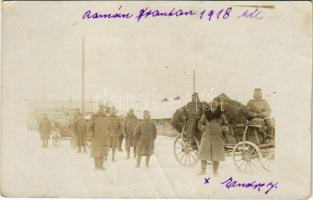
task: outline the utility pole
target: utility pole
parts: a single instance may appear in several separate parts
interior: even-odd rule
[[[81,80],[81,111],[84,116],[85,112],[85,40],[83,37],[82,44],[82,63]]]
[[[195,70],[193,70],[193,93],[195,93],[196,92],[195,87]]]

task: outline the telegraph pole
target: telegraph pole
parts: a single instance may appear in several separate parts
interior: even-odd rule
[[[85,40],[83,37],[82,44],[82,63],[81,80],[81,111],[84,116],[85,112]]]
[[[195,93],[196,92],[195,87],[195,70],[193,70],[193,93]]]

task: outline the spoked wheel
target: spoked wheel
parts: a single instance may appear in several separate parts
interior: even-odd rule
[[[193,166],[197,163],[198,159],[198,155],[199,143],[197,139],[195,138],[194,137],[194,142],[190,143],[187,142],[186,137],[185,139],[182,135],[178,135],[180,136],[177,136],[174,142],[174,154],[176,159],[179,163],[180,164],[185,167],[189,167]]]
[[[60,138],[58,136],[54,136],[52,139],[53,144],[56,146],[58,146],[60,142]]]
[[[248,174],[251,174],[255,172],[257,168],[259,168],[262,155],[258,146],[251,142],[247,141],[243,142],[239,142],[234,148],[232,154],[233,159],[236,167],[241,171]]]
[[[86,145],[90,150],[91,146],[91,141],[87,140],[86,143]]]
[[[262,166],[265,170],[269,171],[273,171],[272,170],[274,163],[274,148],[270,149],[269,153],[265,156],[262,162]]]
[[[52,143],[55,145],[53,146],[58,146],[60,142],[61,137],[60,134],[59,129],[57,128],[53,130],[52,135]]]

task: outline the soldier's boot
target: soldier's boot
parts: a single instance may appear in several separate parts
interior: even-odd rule
[[[133,149],[134,153],[134,158],[136,158],[136,147],[134,145]]]
[[[112,156],[111,161],[115,161],[115,151],[117,150],[113,149],[112,150]]]
[[[150,159],[150,156],[146,156],[146,167],[149,168],[150,167],[149,163]]]
[[[99,167],[99,164],[98,157],[96,157],[94,158],[95,164],[95,170],[97,171]]]
[[[118,151],[123,151],[121,145],[121,143],[119,143],[118,146]]]
[[[127,159],[131,158],[130,157],[130,149],[128,147],[127,152]]]
[[[136,167],[139,168],[140,166],[141,158],[142,157],[138,155],[137,158],[137,163]]]
[[[118,149],[119,151],[123,151],[122,148],[123,137],[121,136],[119,136]]]
[[[200,173],[197,174],[199,175],[202,176],[200,175],[205,175],[206,171],[206,167],[207,163],[206,160],[201,160],[201,169]]]
[[[274,127],[270,119],[265,119],[265,124],[267,129],[266,132],[267,136],[266,140],[274,140],[274,135],[275,137],[274,132]]]
[[[104,158],[103,157],[99,157],[99,169],[101,170],[105,170],[104,165]]]
[[[218,171],[219,162],[217,161],[213,161],[213,174],[215,177],[218,176],[217,170]]]

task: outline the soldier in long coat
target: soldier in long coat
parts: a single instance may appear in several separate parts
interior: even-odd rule
[[[124,125],[123,125],[125,137],[126,139],[126,143],[127,157],[129,160],[130,156],[130,150],[132,146],[134,150],[134,157],[136,157],[136,142],[134,136],[134,132],[135,128],[137,125],[138,120],[134,113],[134,110],[132,109],[130,109],[125,119],[124,120]]]
[[[259,123],[259,122],[264,120],[264,122],[266,125],[267,129],[267,133],[269,137],[274,137],[274,127],[272,122],[270,118],[271,112],[271,108],[267,101],[262,97],[262,91],[259,87],[254,90],[254,98],[250,100],[247,104],[248,116],[249,118],[252,123]],[[260,142],[257,134],[256,136],[255,134],[255,138],[249,134],[247,136],[249,140],[251,140],[255,143],[259,144]]]
[[[84,151],[86,154],[86,134],[87,130],[86,125],[84,118],[84,117],[81,113],[78,118],[74,123],[74,131],[76,135],[76,142],[78,149],[78,153],[82,152],[81,151],[82,146]]]
[[[120,118],[116,115],[117,111],[115,108],[116,107],[111,107],[111,111],[110,109],[111,114],[110,118],[111,122],[111,127],[112,127],[110,135],[111,140],[112,156],[111,160],[114,161],[115,161],[115,153],[119,143],[119,138],[122,133],[122,126]]]
[[[119,151],[123,151],[122,146],[123,141],[124,137],[124,135],[122,131],[120,135],[119,134],[118,148]],[[123,127],[123,120],[124,119],[120,118],[120,121]],[[123,128],[122,126],[122,130],[123,132]]]
[[[52,128],[52,126],[50,120],[48,119],[46,114],[44,114],[43,119],[40,121],[39,128],[40,137],[42,141],[43,142],[42,147],[48,147],[48,140],[49,140]]]
[[[199,132],[197,124],[201,117],[203,109],[202,108],[202,104],[198,96],[198,93],[194,93],[192,96],[192,101],[190,102],[182,108],[183,110],[183,117],[186,121],[185,129],[187,138],[190,142],[193,142],[193,138],[196,137],[199,139],[201,137],[197,134],[199,134]]]
[[[206,167],[207,161],[213,161],[213,173],[216,177],[217,174],[219,162],[224,160],[224,147],[223,134],[222,132],[224,128],[227,129],[227,125],[228,123],[220,107],[217,102],[214,101],[209,104],[209,109],[205,111],[200,120],[198,124],[198,128],[203,132],[200,145],[198,158],[201,160],[201,171],[199,174],[201,175],[206,173]]]
[[[140,167],[141,158],[142,156],[146,156],[146,167],[149,167],[149,163],[150,157],[154,152],[154,145],[157,134],[157,131],[155,123],[150,119],[151,117],[149,111],[145,110],[143,114],[144,120],[140,123],[137,126],[135,130],[135,137],[137,140],[137,146],[136,150],[137,156],[137,163],[136,167]]]
[[[90,126],[92,132],[91,139],[91,156],[94,157],[95,161],[95,169],[98,170],[98,169],[103,170],[105,169],[103,165],[104,163],[104,156],[108,155],[108,150],[110,146],[110,132],[112,131],[111,122],[109,117],[105,115],[104,106],[100,106],[99,109],[98,113],[92,116],[92,118]]]

